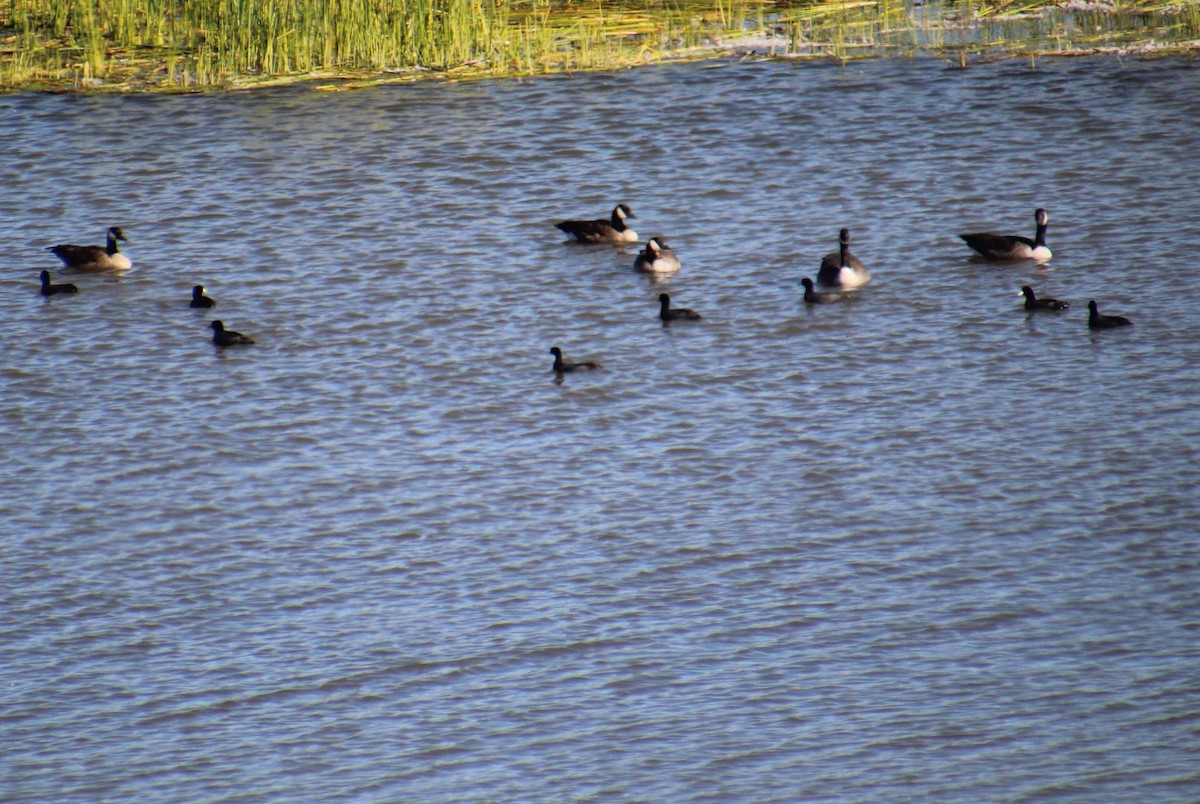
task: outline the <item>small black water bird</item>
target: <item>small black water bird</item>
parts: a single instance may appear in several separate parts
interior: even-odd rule
[[[1048,223],[1048,215],[1045,209],[1040,208],[1035,211],[1036,233],[1033,239],[1012,235],[1001,235],[989,233],[972,233],[959,235],[968,246],[989,260],[1017,260],[1030,259],[1040,262],[1049,260],[1052,254],[1046,243],[1046,234]]]
[[[246,345],[255,343],[252,339],[235,331],[226,330],[222,321],[218,320],[213,320],[210,325],[213,331],[213,343],[217,346],[224,347],[236,345]]]
[[[205,288],[201,285],[195,285],[192,290],[192,296],[188,307],[209,309],[216,306],[216,301],[210,297],[205,296]]]
[[[665,323],[678,320],[701,320],[702,316],[693,310],[685,308],[671,308],[671,303],[670,296],[665,293],[660,293],[658,297],[660,304],[660,310],[659,317]]]
[[[656,274],[669,274],[677,272],[680,268],[680,261],[661,238],[654,237],[649,240],[644,248],[635,259],[634,268],[639,271]]]
[[[40,294],[46,297],[59,294],[72,294],[78,292],[78,288],[73,284],[68,283],[60,284],[51,284],[49,272],[43,269],[40,273],[41,287]]]
[[[555,358],[552,370],[558,374],[577,371],[593,370],[601,368],[599,364],[592,362],[582,362],[574,363],[563,360],[561,349],[556,346],[548,350]]]
[[[65,267],[89,271],[115,271],[126,270],[131,267],[131,261],[119,251],[118,241],[128,241],[120,227],[112,227],[107,230],[106,247],[63,244],[48,247],[63,263]]]
[[[1088,304],[1089,310],[1088,326],[1092,329],[1101,329],[1116,328],[1126,326],[1131,326],[1133,322],[1127,318],[1117,315],[1106,315],[1098,313],[1098,306],[1095,300],[1090,300]]]
[[[870,279],[869,272],[863,263],[849,251],[851,239],[848,227],[839,230],[839,251],[827,254],[822,259],[817,276],[817,282],[823,285],[851,289],[866,284]]]
[[[1037,298],[1034,291],[1031,286],[1025,285],[1018,294],[1025,297],[1024,308],[1031,311],[1038,310],[1042,310],[1057,311],[1069,308],[1069,302],[1059,300],[1051,298]]]
[[[819,292],[815,290],[813,281],[809,277],[805,277],[800,281],[804,288],[804,293],[803,298],[806,303],[815,304],[833,303],[842,301],[846,296],[842,291],[827,291]]]
[[[556,224],[556,228],[575,237],[577,241],[587,243],[613,243],[636,242],[638,238],[637,233],[626,225],[626,219],[635,217],[629,206],[622,203],[615,207],[609,220],[600,219],[592,220],[567,220]]]

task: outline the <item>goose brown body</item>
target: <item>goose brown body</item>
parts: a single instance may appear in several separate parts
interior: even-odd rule
[[[614,208],[610,219],[582,220],[567,220],[556,224],[556,228],[574,237],[577,241],[587,243],[614,243],[637,242],[638,238],[637,233],[626,225],[625,219],[635,217],[630,208],[624,204],[619,204]]]
[[[112,227],[107,230],[106,246],[84,246],[69,244],[60,244],[47,248],[62,261],[65,267],[87,271],[115,271],[126,270],[131,267],[131,261],[119,251],[118,241],[128,241],[120,227]]]
[[[638,271],[655,274],[669,274],[677,272],[681,266],[679,259],[660,238],[655,237],[650,239],[635,260],[634,267]]]
[[[839,251],[827,254],[822,260],[817,275],[817,283],[827,286],[848,289],[861,286],[870,281],[870,273],[866,267],[849,249],[851,239],[849,229],[844,228],[839,231]]]
[[[1046,243],[1046,233],[1048,225],[1048,215],[1046,210],[1040,208],[1035,211],[1036,232],[1034,238],[1012,235],[1002,235],[990,233],[971,233],[959,235],[969,247],[986,259],[1001,261],[1031,259],[1039,262],[1049,260],[1052,254]]]

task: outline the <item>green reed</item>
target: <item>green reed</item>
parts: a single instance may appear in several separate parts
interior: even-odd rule
[[[60,80],[71,75],[101,77],[113,71],[161,73],[168,83],[185,74],[217,83],[235,82],[249,76],[280,75],[318,71],[369,71],[418,65],[442,69],[491,55],[496,35],[506,26],[507,9],[492,0],[10,0],[0,8],[0,82],[10,84],[24,80]]]
[[[950,52],[961,57],[994,49],[1043,52],[1131,44],[1149,40],[1195,44],[1200,38],[1200,0],[1125,0],[1112,11],[1088,6],[1065,12],[1040,0],[926,0],[920,7],[907,0],[568,0],[394,0],[0,0],[0,88],[98,86],[114,89],[181,89],[246,85],[308,77],[408,79],[419,72],[467,76],[616,68],[665,58],[707,57],[717,53],[759,51],[766,40],[772,55],[848,58],[879,53]]]

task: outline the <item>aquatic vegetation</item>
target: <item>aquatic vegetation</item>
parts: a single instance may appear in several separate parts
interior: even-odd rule
[[[1200,50],[1200,0],[1169,3],[1164,0],[1070,0],[1057,4],[1025,0],[675,0],[592,0],[563,4],[545,0],[71,0],[12,0],[0,5],[0,88],[194,89],[243,86],[306,78],[406,80],[429,73],[457,76],[545,73],[566,70],[612,69],[669,58],[707,58],[723,53],[794,58],[929,54],[965,59],[993,55],[1091,52],[1110,48]]]
[[[110,77],[142,84],[187,86],[234,84],[259,77],[348,70],[378,71],[407,66],[441,68],[468,63],[490,49],[494,34],[505,25],[502,9],[482,0],[332,0],[138,0],[99,0],[83,3],[60,0],[11,0],[0,12],[4,48],[0,53],[0,74],[4,83],[58,81],[71,76],[84,85]]]

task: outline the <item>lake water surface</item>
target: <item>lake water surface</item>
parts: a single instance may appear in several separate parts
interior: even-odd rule
[[[0,799],[7,801],[399,801],[1196,800],[1200,795],[1200,263],[1200,61],[1099,58],[954,67],[929,59],[820,64],[718,62],[528,80],[403,84],[341,94],[303,88],[183,97],[0,96],[0,209],[6,234],[0,281],[0,742]],[[684,266],[659,283],[630,270],[637,249],[567,245],[555,221],[603,215],[628,202],[641,236],[663,235]],[[846,226],[874,278],[849,303],[806,308],[799,288]],[[1050,211],[1048,265],[978,262],[956,235],[976,230],[1032,235],[1035,207]],[[134,268],[120,277],[62,272],[46,245],[99,242],[107,226],[124,226]],[[1026,315],[1016,291],[1024,284],[1072,304],[1065,313]],[[705,319],[660,326],[656,297],[664,290]],[[1092,334],[1086,325],[1088,299],[1136,326]],[[209,341],[213,317],[258,343],[220,352]],[[552,346],[603,369],[555,378]],[[81,293],[44,300],[36,291],[43,267]],[[195,283],[219,301],[211,313],[186,306]]]

